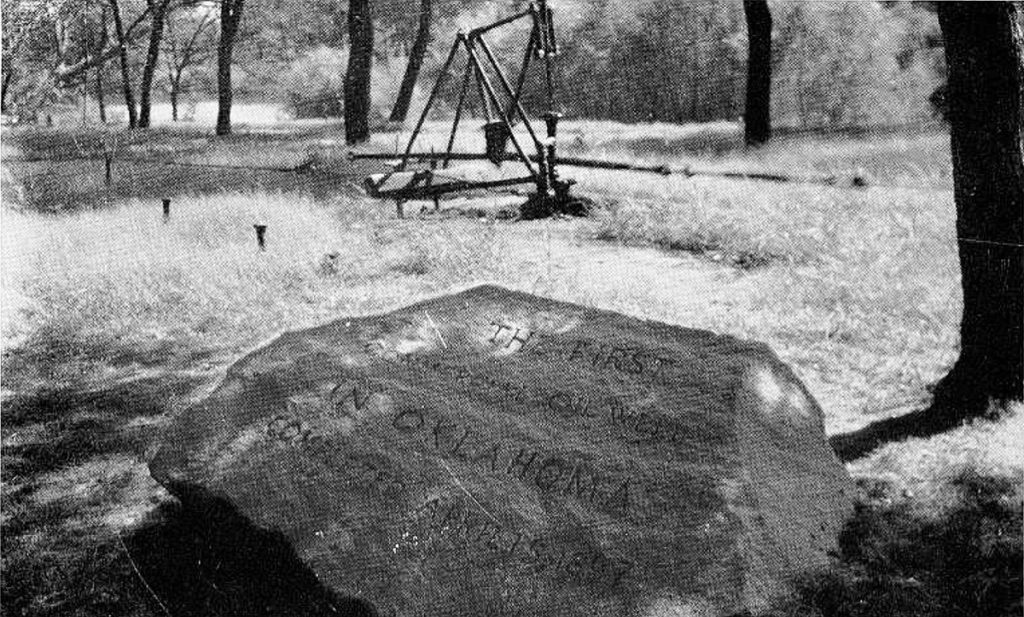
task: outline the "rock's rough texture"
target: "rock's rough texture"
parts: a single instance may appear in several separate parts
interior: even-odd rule
[[[368,600],[383,615],[715,615],[762,607],[794,574],[823,565],[852,502],[851,482],[825,441],[821,410],[795,376],[764,345],[589,309],[493,287],[481,287],[378,316],[349,319],[286,335],[237,362],[210,398],[178,417],[151,465],[153,476],[179,496],[197,490],[229,500],[255,526],[280,531],[324,584],[344,595]]]

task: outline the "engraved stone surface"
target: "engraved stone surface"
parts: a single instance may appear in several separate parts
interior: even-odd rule
[[[852,503],[852,485],[825,441],[821,409],[788,368],[764,345],[485,286],[411,306],[385,315],[340,320],[311,330],[289,333],[235,363],[210,397],[176,418],[151,465],[153,476],[178,496],[207,494],[227,499],[256,526],[281,532],[323,583],[342,595],[366,599],[383,615],[716,615],[756,609],[784,590],[794,575],[823,566]]]

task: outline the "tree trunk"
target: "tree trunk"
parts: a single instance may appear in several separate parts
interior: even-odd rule
[[[169,94],[172,114],[172,122],[178,122],[178,85],[172,82]]]
[[[140,104],[139,127],[147,129],[150,125],[152,84],[157,66],[166,13],[170,0],[156,0],[151,11],[151,25],[148,50],[140,85]]]
[[[343,86],[346,141],[350,145],[366,141],[369,137],[369,115],[371,102],[370,87],[370,79],[372,64],[373,40],[373,30],[369,4],[369,0],[349,0],[348,28],[350,44],[349,60]]]
[[[216,127],[216,135],[227,135],[231,133],[231,126],[230,115],[233,96],[231,78],[231,68],[233,48],[235,37],[242,14],[243,0],[221,0],[221,34],[218,49],[218,113]]]
[[[6,114],[8,110],[7,105],[7,95],[9,91],[9,88],[13,78],[14,73],[13,69],[9,69],[4,72],[2,84],[0,87],[0,113]]]
[[[935,4],[944,40],[948,77],[948,96],[959,255],[964,302],[960,333],[960,356],[950,373],[937,384],[932,411],[964,417],[985,412],[989,401],[1021,400],[1024,302],[1024,138],[1024,7],[1012,2],[940,2]]]
[[[135,129],[138,125],[137,112],[130,78],[126,36],[124,31],[122,19],[117,0],[108,0],[110,4],[115,26],[115,33],[117,37],[118,53],[120,61],[123,91],[128,115],[129,129]]]
[[[99,63],[96,67],[96,88],[97,104],[100,122],[105,125],[107,121],[103,77],[104,63]],[[100,37],[99,48],[101,53],[106,46],[108,39],[107,13],[106,7],[101,6],[100,29]],[[88,72],[84,72],[85,79],[88,79]]]
[[[393,122],[403,122],[407,116],[416,83],[430,40],[430,30],[432,18],[432,0],[421,0],[421,5],[418,29],[409,57],[407,65],[396,101],[389,119]]]
[[[96,84],[97,104],[100,122],[104,124],[107,122],[103,81],[102,77],[103,65],[99,65],[96,70]]]
[[[747,80],[744,122],[745,143],[749,146],[756,146],[766,143],[771,137],[770,118],[771,69],[771,42],[772,20],[767,0],[743,0],[748,33],[748,57]]]
[[[82,111],[82,124],[84,128],[88,123],[88,107],[87,103],[88,91],[88,79],[87,76],[82,81],[81,97]]]

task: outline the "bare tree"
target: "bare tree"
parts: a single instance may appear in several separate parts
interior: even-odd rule
[[[128,115],[129,129],[135,129],[138,125],[138,116],[130,76],[128,52],[128,42],[119,5],[117,0],[108,0],[114,22],[115,28],[117,51],[119,57],[123,91]]]
[[[104,124],[107,122],[106,107],[104,88],[102,75],[103,67],[101,66],[96,68],[96,93],[99,118],[100,122]]]
[[[139,128],[146,128],[150,126],[152,84],[156,72],[166,16],[171,0],[149,0],[151,21],[149,42],[146,59],[140,84],[140,111],[138,123]]]
[[[766,0],[744,0],[743,4],[748,32],[748,57],[746,99],[746,106],[744,119],[745,143],[749,146],[760,145],[770,140],[771,47],[772,17]]]
[[[96,65],[96,73],[95,77],[96,83],[96,93],[98,110],[100,122],[104,124],[107,122],[105,97],[103,78],[104,64]],[[100,41],[98,46],[101,54],[106,47],[108,42],[107,15],[106,7],[101,7],[100,28]]]
[[[373,28],[369,0],[349,0],[348,28],[350,45],[348,65],[343,85],[343,89],[346,142],[353,145],[369,139],[369,115],[371,102],[370,87],[373,47]]]
[[[2,82],[0,85],[0,113],[6,114],[8,110],[7,105],[7,95],[14,76],[14,72],[13,69],[8,69],[3,71]]]
[[[191,85],[189,74],[191,70],[209,59],[212,49],[210,38],[215,20],[212,12],[203,12],[198,19],[190,22],[184,33],[177,31],[173,19],[167,22],[167,35],[165,39],[165,63],[167,70],[168,91],[172,110],[172,120],[176,122],[179,118],[179,98]]]
[[[94,56],[100,54],[107,48],[108,40],[106,6],[101,5],[98,23],[99,37],[98,42],[94,37],[93,28],[86,23],[86,47],[88,56]],[[106,124],[106,111],[105,96],[102,76],[104,65],[100,64],[96,67],[95,78],[95,91],[100,122]],[[82,74],[83,83],[87,83],[89,78],[87,73]]]
[[[120,55],[121,48],[117,40],[110,46],[105,48],[99,53],[78,58],[74,63],[68,64],[62,56],[53,69],[53,74],[57,85],[64,85],[73,83],[88,71],[96,67],[100,67]],[[144,10],[127,28],[123,28],[126,48],[134,43],[145,33],[145,29],[141,27],[151,8],[147,6]],[[104,33],[106,29],[104,17]]]
[[[52,58],[62,58],[67,54],[81,55],[81,49],[69,44],[68,29],[64,21],[75,16],[63,6],[54,6],[49,3],[12,0],[4,0],[0,9],[2,48],[0,91],[0,110],[8,114],[12,87],[23,72],[32,72],[34,67],[49,66]]]
[[[393,122],[402,122],[406,119],[417,80],[430,40],[430,31],[432,19],[432,0],[421,0],[418,28],[414,42],[410,52],[408,62],[396,101],[389,118]]]
[[[231,121],[230,117],[233,96],[231,74],[232,55],[235,41],[242,15],[244,0],[220,0],[220,17],[221,32],[218,47],[217,72],[218,96],[218,112],[215,131],[217,135],[227,135],[231,133]]]
[[[0,113],[8,113],[8,95],[16,73],[14,65],[15,59],[28,36],[30,30],[37,26],[41,12],[37,10],[27,10],[23,4],[12,0],[4,0],[0,14],[3,24],[0,34],[2,34],[2,62],[0,62],[0,71],[2,71],[2,83],[0,83]]]
[[[960,355],[953,369],[936,387],[934,408],[967,415],[984,411],[989,400],[1018,400],[1022,398],[1022,322],[1024,315],[1024,152],[1022,128],[1024,121],[1024,8],[1017,2],[938,2],[937,9],[945,46],[948,77],[948,100],[957,220],[958,244],[964,302],[961,329]]]

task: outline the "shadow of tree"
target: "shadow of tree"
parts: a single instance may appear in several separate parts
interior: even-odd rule
[[[939,516],[929,516],[916,511],[909,501],[893,495],[890,487],[883,483],[862,483],[863,494],[839,539],[839,553],[829,571],[801,580],[794,595],[781,601],[765,617],[873,617],[877,615],[916,617],[1018,616],[1022,614],[1021,586],[1024,582],[1021,526],[1022,506],[1018,479],[986,476],[967,470],[952,482],[960,501]]]
[[[341,596],[323,585],[316,576],[299,558],[285,537],[279,532],[256,528],[227,501],[193,487],[174,491],[186,497],[184,502],[164,505],[152,514],[149,521],[124,541],[142,578],[170,614],[175,616],[194,615],[214,617],[338,615],[344,617],[376,617],[377,611],[366,601]]]
[[[203,379],[194,375],[167,372],[156,376],[126,380],[109,386],[88,389],[71,386],[41,389],[14,395],[4,401],[3,417],[6,439],[0,451],[4,462],[2,476],[5,481],[29,479],[39,474],[82,463],[93,457],[117,453],[123,453],[141,457],[155,434],[150,425],[133,426],[133,420],[156,417],[166,412],[170,401],[186,395],[202,384]],[[21,442],[10,437],[23,429],[31,431],[30,426],[43,427],[43,436]]]
[[[117,537],[98,512],[147,506],[149,495],[146,491],[120,490],[110,482],[142,467],[145,450],[158,431],[158,423],[144,421],[167,412],[175,397],[187,395],[204,381],[196,375],[166,371],[153,376],[126,379],[109,384],[69,385],[20,390],[3,402],[4,443],[0,449],[0,474],[5,486],[0,502],[4,516],[0,522],[3,545],[1,600],[4,614],[41,616],[74,615],[159,615],[159,611],[139,612],[149,594],[136,579]],[[49,474],[65,470],[70,473],[68,484],[50,484]],[[75,468],[95,460],[99,466],[83,471]],[[52,496],[39,500],[39,489],[48,489]],[[6,380],[12,367],[6,366],[3,374]],[[91,479],[86,473],[101,473]]]
[[[966,421],[976,418],[989,417],[984,414],[966,414],[961,412],[959,407],[954,405],[933,405],[927,408],[907,413],[903,415],[874,422],[856,431],[834,435],[829,438],[829,443],[841,461],[848,462],[862,457],[886,443],[896,442],[915,437],[929,437],[956,428]]]
[[[169,400],[186,395],[202,383],[202,379],[193,375],[168,372],[156,376],[126,380],[106,387],[88,388],[69,386],[57,388],[46,388],[17,394],[4,401],[4,422],[10,427],[17,427],[27,424],[41,422],[65,421],[75,415],[96,415],[124,421],[134,418],[156,416],[166,411]]]

